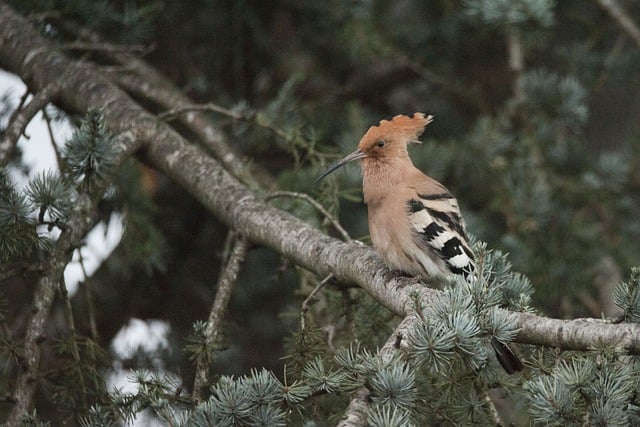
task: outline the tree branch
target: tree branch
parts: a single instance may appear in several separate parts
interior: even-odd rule
[[[249,190],[199,147],[192,145],[165,123],[152,116],[88,64],[69,60],[40,35],[5,3],[0,1],[0,65],[20,75],[33,91],[38,91],[64,74],[57,100],[66,111],[81,112],[92,106],[102,107],[107,126],[115,133],[122,133],[120,152],[126,154],[146,143],[143,156],[151,165],[163,172],[190,193],[222,222],[235,230],[240,230],[247,240],[271,248],[318,275],[325,276],[331,273],[340,281],[357,284],[393,312],[404,317],[412,312],[414,294],[428,308],[440,292],[418,284],[414,280],[400,277],[387,269],[373,249],[353,242],[345,242],[329,237],[307,223],[281,210],[271,207]],[[640,354],[640,324],[603,324],[578,320],[557,320],[531,314],[509,312],[508,316],[519,324],[520,331],[515,341],[570,350],[585,350],[601,344],[615,344],[632,354]],[[57,273],[66,265],[68,253],[52,259],[50,274],[45,274],[38,285],[34,302],[35,311],[27,333],[29,372],[20,375],[18,386],[30,395],[21,396],[13,411],[29,409],[35,385],[31,382],[36,371],[39,357],[38,345],[49,311]],[[71,247],[77,235],[83,228],[81,223],[73,226],[62,244]]]
[[[310,204],[325,216],[325,217],[340,234],[345,241],[350,241],[352,240],[348,233],[341,225],[338,220],[331,215],[322,205],[310,196],[308,194],[288,191],[275,191],[268,194],[265,198],[266,201],[274,198],[283,197],[297,198],[298,199],[304,200]]]
[[[93,212],[96,206],[97,200],[96,194],[101,194],[101,189],[97,188],[92,194],[84,193],[79,193],[68,219],[67,224],[51,253],[42,275],[39,280],[34,295],[32,313],[28,323],[24,340],[24,347],[25,369],[18,374],[12,397],[15,402],[7,421],[7,426],[14,427],[22,425],[22,419],[30,411],[37,382],[39,365],[41,354],[39,345],[46,339],[45,330],[55,294],[66,266],[70,261],[73,253],[73,249],[79,246],[82,240],[93,225]],[[119,148],[132,146],[136,143],[125,135],[120,138]],[[116,163],[120,164],[128,154],[128,150],[120,150],[116,155]],[[0,3],[0,14],[2,8]]]
[[[116,70],[102,67],[101,71],[122,88],[138,98],[151,102],[162,109],[178,109],[192,105],[193,101],[153,67],[131,52],[115,49],[109,49],[102,52],[111,60],[123,66]],[[218,129],[204,111],[193,111],[192,113],[179,116],[180,122],[198,136],[204,144],[233,175],[254,189],[262,187],[268,188],[272,187],[275,180],[265,169],[248,161],[235,150],[228,142],[226,135]],[[98,35],[86,28],[78,28],[61,20],[58,24],[87,42],[90,45],[99,46],[104,44]]]
[[[0,137],[0,166],[4,166],[8,163],[20,137],[24,133],[25,129],[34,116],[49,103],[51,98],[57,92],[57,85],[54,83],[46,86],[41,90],[37,92],[28,104],[24,108],[20,108],[11,118],[9,124]]]
[[[300,316],[300,331],[304,332],[306,325],[306,315],[309,309],[310,304],[315,297],[330,280],[333,279],[333,275],[330,274],[317,284],[307,297],[303,302],[301,307]]]
[[[353,399],[351,400],[345,413],[338,424],[338,427],[357,427],[366,426],[370,407],[369,399],[370,391],[365,387],[361,387],[356,393]],[[414,314],[405,317],[397,327],[379,351],[377,355],[383,362],[389,362],[395,355],[398,350],[407,346],[407,337],[416,326],[418,319]]]
[[[640,29],[622,7],[614,0],[596,0],[597,3],[607,12],[635,43],[640,48]]]
[[[386,268],[382,261],[372,248],[353,242],[343,242],[330,237],[303,221],[281,210],[269,206],[229,174],[220,164],[197,147],[189,143],[167,125],[147,113],[124,93],[102,78],[95,68],[85,63],[76,63],[65,58],[37,34],[25,20],[19,17],[4,3],[0,2],[0,64],[23,76],[33,76],[30,80],[34,90],[38,90],[66,69],[71,69],[61,91],[61,100],[72,112],[84,111],[91,106],[102,106],[108,126],[113,130],[137,136],[134,140],[149,143],[143,155],[153,166],[162,171],[181,185],[224,223],[236,230],[241,230],[248,240],[273,249],[307,269],[323,277],[332,272],[339,281],[358,284],[387,308],[403,317],[412,311],[413,303],[409,295],[417,294],[426,308],[438,295],[438,291],[418,284],[413,280],[398,276]],[[556,347],[566,350],[585,350],[601,343],[617,343],[633,354],[640,354],[640,325],[591,323],[583,320],[558,320],[526,313],[509,312],[509,316],[519,323],[518,342]]]
[[[103,109],[111,122],[125,120],[132,107],[137,109],[141,115],[146,114],[122,92],[109,86],[90,65],[70,61],[44,39],[20,16],[4,3],[0,1],[0,65],[20,75],[34,92],[47,94],[31,102],[35,111],[43,107],[52,95],[59,95],[57,99],[74,111],[84,112],[91,106],[109,105]],[[24,342],[25,368],[18,374],[12,396],[15,403],[9,414],[7,425],[12,427],[21,425],[23,417],[30,412],[36,387],[41,354],[40,343],[46,339],[45,330],[57,286],[65,268],[71,258],[73,248],[78,246],[93,223],[93,211],[97,199],[96,194],[79,193],[67,222],[68,229],[63,231],[46,264],[45,270],[38,282],[34,295],[32,313],[28,321]],[[137,137],[135,128],[130,132],[124,131],[117,139],[114,147],[116,164],[120,163],[136,149],[142,139]],[[51,93],[46,93],[54,82],[57,90]],[[155,120],[147,114],[150,121]]]
[[[513,96],[516,106],[520,104],[525,100],[525,96],[521,81],[520,80],[524,70],[524,50],[521,37],[520,30],[515,27],[506,28],[506,42],[508,50],[508,58],[509,68],[514,76],[512,86]]]
[[[249,242],[242,236],[233,236],[234,244],[225,267],[221,271],[217,284],[217,290],[205,331],[205,342],[206,352],[213,348],[220,335],[221,325],[224,312],[228,304],[233,286],[237,278],[241,265],[245,258],[249,247]],[[197,363],[193,394],[194,398],[198,402],[202,400],[202,388],[207,384],[209,367],[208,358],[199,358]]]
[[[65,165],[61,155],[60,150],[56,141],[51,123],[51,119],[48,114],[46,107],[42,109],[42,114],[46,124],[52,148],[55,154],[58,167],[62,172]]]
[[[153,46],[129,45],[120,45],[109,43],[104,43],[94,42],[86,43],[78,41],[67,43],[59,47],[64,50],[96,51],[104,53],[135,53],[144,56],[153,50]]]

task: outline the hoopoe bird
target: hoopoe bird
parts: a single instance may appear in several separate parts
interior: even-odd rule
[[[382,120],[378,126],[371,126],[361,139],[356,150],[331,166],[317,178],[316,183],[350,161],[361,160],[364,201],[368,208],[368,222],[371,239],[374,247],[389,267],[420,278],[441,277],[450,274],[458,274],[470,279],[475,267],[474,256],[466,235],[465,225],[456,199],[441,183],[424,174],[414,166],[408,154],[407,147],[409,143],[422,143],[418,138],[434,117],[415,112],[412,118],[401,114],[390,120]],[[492,337],[491,344],[502,367],[510,374],[522,370],[522,363],[508,346]]]

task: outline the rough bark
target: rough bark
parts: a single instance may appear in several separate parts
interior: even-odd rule
[[[438,291],[427,288],[410,280],[396,276],[386,268],[372,249],[354,242],[345,243],[329,237],[305,222],[281,210],[269,206],[236,179],[202,149],[190,143],[168,125],[146,111],[100,73],[99,69],[86,62],[70,60],[34,30],[32,26],[5,3],[0,2],[0,66],[22,77],[34,93],[51,84],[59,84],[59,95],[52,100],[69,113],[83,113],[91,106],[102,107],[108,127],[113,133],[128,135],[120,151],[126,154],[144,145],[144,158],[154,167],[168,175],[190,193],[220,220],[254,243],[272,248],[302,266],[322,276],[332,273],[339,281],[356,283],[393,312],[403,317],[412,314],[412,295],[417,295],[427,307],[438,295]],[[600,343],[616,343],[632,354],[640,354],[640,326],[633,324],[614,325],[582,320],[559,320],[523,313],[510,313],[521,328],[516,341],[571,350],[584,350]],[[30,379],[37,368],[40,324],[46,320],[51,303],[48,293],[41,301],[45,305],[35,307],[38,311],[31,321],[33,332],[28,334],[31,344],[26,347],[31,368],[25,380],[30,391],[19,397],[20,411],[30,409],[34,384]],[[35,293],[54,288],[43,280]],[[64,266],[64,259],[55,260],[56,270]]]
[[[371,248],[354,242],[346,243],[330,237],[303,221],[279,209],[266,205],[262,200],[234,178],[216,161],[196,146],[189,143],[170,127],[146,112],[123,92],[106,80],[101,78],[99,71],[88,64],[68,60],[37,34],[29,24],[5,4],[0,3],[0,65],[26,78],[33,90],[40,90],[66,69],[67,80],[62,85],[60,100],[69,112],[83,112],[91,106],[102,107],[109,127],[116,133],[129,132],[134,135],[132,139],[146,144],[146,159],[181,185],[222,221],[255,243],[272,248],[304,267],[322,276],[333,273],[338,280],[359,284],[388,308],[399,315],[405,316],[411,309],[409,294],[416,293],[422,297],[426,306],[437,296],[437,292],[391,273]],[[522,313],[511,313],[519,322],[521,329],[517,341],[573,349],[584,349],[602,340],[627,343],[627,348],[634,353],[640,353],[638,338],[639,327],[635,325],[615,325],[577,320],[558,320]],[[588,334],[583,330],[588,325]]]

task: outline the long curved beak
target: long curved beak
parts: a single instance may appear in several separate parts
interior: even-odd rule
[[[358,149],[353,152],[337,162],[328,167],[323,173],[314,180],[314,183],[317,183],[325,177],[339,168],[352,161],[361,159],[367,156],[367,154]]]

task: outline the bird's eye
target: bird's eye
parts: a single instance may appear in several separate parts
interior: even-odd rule
[[[385,143],[385,141],[384,140],[381,140],[377,141],[376,145],[379,147],[384,147]]]

